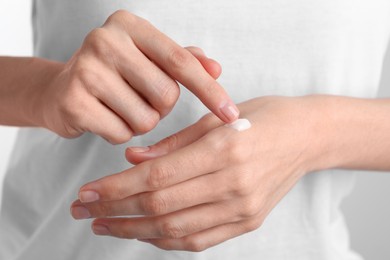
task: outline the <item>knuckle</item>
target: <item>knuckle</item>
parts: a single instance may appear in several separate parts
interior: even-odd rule
[[[182,70],[186,68],[190,64],[192,56],[188,51],[180,47],[179,47],[174,46],[168,54],[167,61],[167,65],[174,70]]]
[[[253,231],[261,227],[262,224],[264,220],[263,218],[254,218],[249,221],[244,223],[242,226],[243,230],[245,233]]]
[[[177,83],[171,80],[165,80],[168,81],[160,84],[161,92],[161,96],[159,100],[160,104],[159,105],[162,110],[171,110],[177,101],[178,98],[180,94],[180,89],[177,84]]]
[[[207,147],[208,150],[215,154],[220,154],[224,151],[224,147],[226,146],[224,139],[218,138],[216,138],[220,136],[216,136],[215,132],[214,134],[209,134],[204,137],[205,147]]]
[[[253,183],[253,181],[247,174],[243,173],[238,173],[238,176],[237,176],[235,181],[230,184],[232,184],[231,188],[232,192],[232,195],[235,197],[241,197],[249,195],[252,191]]]
[[[182,228],[179,225],[175,224],[170,221],[166,221],[161,224],[161,230],[160,232],[162,237],[164,238],[177,239],[183,237],[185,233],[184,232]]]
[[[112,36],[110,31],[104,28],[95,28],[88,34],[85,40],[84,47],[90,50],[94,53],[95,56],[100,57],[109,57],[112,51],[111,50],[113,45]]]
[[[196,252],[201,252],[207,249],[207,245],[201,240],[194,237],[188,237],[184,242],[184,246],[187,251]]]
[[[116,11],[108,17],[106,23],[110,24],[112,23],[117,24],[115,23],[126,24],[124,23],[134,24],[138,19],[137,20],[138,17],[124,9],[121,9]]]
[[[179,137],[177,133],[174,134],[163,139],[160,144],[161,145],[164,147],[166,147],[166,151],[172,151],[176,150],[179,146]]]
[[[116,11],[110,16],[117,18],[128,18],[130,16],[134,16],[131,13],[123,9],[120,9]]]
[[[140,118],[142,118],[142,122],[136,126],[132,126],[137,133],[142,134],[146,133],[154,129],[160,120],[160,116],[158,112],[154,110],[150,110],[152,111],[145,112],[143,116]]]
[[[147,177],[146,183],[150,189],[155,190],[166,187],[169,183],[169,180],[172,179],[175,174],[175,172],[174,167],[173,167],[168,164],[160,165],[161,164],[156,164],[151,167],[151,168]]]
[[[152,244],[155,246],[161,249],[169,251],[173,250],[177,250],[169,241],[162,239],[163,240],[156,241]]]
[[[97,94],[95,89],[100,85],[96,83],[102,82],[101,76],[99,74],[95,69],[96,67],[94,62],[90,59],[84,58],[80,58],[75,64],[72,69],[72,76],[71,74],[72,79],[71,90],[73,85],[73,88],[80,88],[81,86],[88,91],[94,95],[96,95]]]
[[[144,197],[141,201],[141,207],[145,214],[148,215],[160,215],[166,212],[167,207],[166,204],[165,200],[157,193],[150,193]]]
[[[177,250],[177,249],[173,244],[168,241],[164,240],[160,240],[160,241],[154,243],[154,245],[161,249],[168,251]]]
[[[232,135],[231,137],[226,140],[224,144],[225,144],[224,150],[227,151],[227,161],[234,164],[241,164],[246,162],[249,155],[248,150],[248,148],[243,146],[241,140],[236,135]]]
[[[259,213],[259,204],[256,200],[252,199],[247,199],[242,205],[241,203],[240,212],[240,217],[244,219],[253,217]]]
[[[123,29],[127,31],[127,32],[131,34],[132,30],[131,29],[135,27],[139,27],[147,29],[147,27],[151,25],[148,21],[126,10],[121,9],[116,11],[108,17],[106,21],[103,26],[104,27],[111,27]]]

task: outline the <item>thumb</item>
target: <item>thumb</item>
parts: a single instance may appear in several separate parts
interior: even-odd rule
[[[222,72],[222,68],[220,64],[216,61],[207,57],[203,51],[203,50],[197,47],[191,46],[184,48],[186,49],[196,58],[197,58],[203,67],[214,79],[218,79]]]
[[[198,140],[212,130],[217,127],[218,127],[224,123],[216,117],[216,116],[212,114],[208,114],[203,117],[196,123],[187,127],[180,131],[170,136],[163,139],[157,143],[153,145],[145,147],[127,147],[125,154],[126,158],[130,163],[134,164],[138,164],[145,161],[162,156],[166,154],[174,151],[191,144]]]

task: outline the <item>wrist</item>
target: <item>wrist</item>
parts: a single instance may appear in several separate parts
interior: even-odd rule
[[[338,105],[340,97],[325,95],[310,95],[308,96],[300,97],[303,102],[305,117],[304,122],[307,126],[307,147],[305,159],[305,173],[328,169],[337,167],[341,164],[340,159],[339,149],[340,131],[341,127],[338,111],[341,109]]]
[[[45,118],[46,112],[50,110],[51,98],[52,98],[50,93],[54,86],[56,80],[60,74],[64,67],[64,64],[57,62],[42,59],[38,58],[32,58],[30,65],[33,69],[31,70],[35,72],[30,77],[32,83],[25,95],[26,105],[23,112],[24,116],[26,120],[30,120],[30,123],[35,126],[47,128],[47,124]]]
[[[367,99],[347,97],[319,95],[320,96],[308,96],[304,98],[306,101],[306,110],[309,111],[311,125],[310,134],[310,145],[311,149],[308,155],[307,166],[308,172],[334,168],[345,169],[368,170],[390,170],[390,164],[389,156],[390,152],[390,123],[389,119],[390,103],[390,99]]]

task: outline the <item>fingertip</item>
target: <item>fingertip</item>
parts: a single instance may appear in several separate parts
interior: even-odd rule
[[[100,224],[93,222],[91,226],[92,230],[95,235],[104,236],[110,236],[111,234],[110,230],[109,230],[108,226]]]
[[[198,56],[206,56],[203,50],[203,49],[200,48],[195,46],[188,46],[184,48],[186,49],[190,52],[195,56],[195,55]]]
[[[208,58],[202,49],[198,47],[190,46],[185,48],[189,51],[190,51],[193,56],[200,62],[203,67],[208,73],[211,76],[215,79],[219,78],[222,72],[222,68],[220,64],[216,61],[214,59]]]
[[[222,103],[220,107],[220,111],[224,118],[220,118],[226,123],[231,123],[237,120],[239,117],[240,112],[238,108],[233,102],[229,100]]]
[[[222,68],[220,64],[216,61],[212,59],[207,58],[208,60],[208,62],[203,62],[202,64],[207,72],[215,79],[218,79],[220,76],[222,72]]]
[[[93,190],[84,190],[83,187],[82,187],[79,192],[78,197],[80,201],[80,202],[84,203],[88,203],[98,201],[100,198],[100,194]]]
[[[75,206],[81,205],[83,203],[78,199],[76,199],[76,200],[72,202],[71,207],[70,205],[71,208]]]
[[[130,147],[126,148],[125,155],[127,161],[135,165],[153,158],[157,157],[158,156],[154,153],[152,153],[150,152],[151,148],[149,147],[141,147],[137,146],[139,147]]]
[[[90,211],[84,206],[81,205],[77,206],[72,206],[70,210],[72,217],[77,220],[86,219],[91,218],[91,214]]]
[[[125,153],[125,157],[128,162],[135,165],[141,163],[139,162],[143,162],[138,158],[137,159],[137,154],[135,153],[134,152],[131,148],[126,148]]]

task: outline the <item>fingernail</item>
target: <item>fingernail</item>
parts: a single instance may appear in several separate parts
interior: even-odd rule
[[[83,191],[79,192],[79,197],[80,201],[84,203],[93,202],[99,200],[99,194],[97,192],[93,191]]]
[[[150,150],[150,147],[129,147],[129,149],[133,152],[137,153],[141,153],[146,152]]]
[[[226,118],[228,122],[231,122],[237,119],[239,115],[239,111],[237,107],[231,102],[230,101],[225,103],[221,106],[221,111]]]
[[[86,208],[82,206],[74,206],[76,207],[72,207],[71,211],[72,215],[75,219],[86,219],[91,217],[91,215],[87,208]]]
[[[92,229],[94,233],[94,234],[99,235],[111,235],[111,233],[108,228],[107,226],[99,224],[94,224],[92,227]]]

